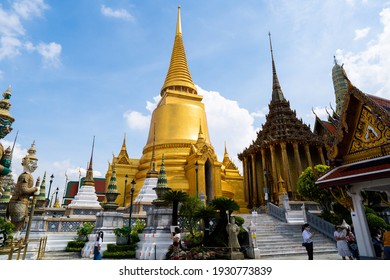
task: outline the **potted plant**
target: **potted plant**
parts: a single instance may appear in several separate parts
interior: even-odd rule
[[[91,223],[89,222],[87,222],[83,224],[83,226],[77,228],[77,230],[78,240],[81,241],[87,242],[88,240],[88,235],[91,234],[94,228],[94,225]]]
[[[114,231],[113,231],[116,237],[116,243],[117,245],[128,244],[129,239],[131,232],[131,231],[130,227],[126,226],[121,227],[123,228],[115,228]]]

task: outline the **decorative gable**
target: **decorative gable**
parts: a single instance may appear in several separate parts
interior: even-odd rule
[[[129,160],[126,156],[122,156],[124,157],[118,158],[117,164],[123,164],[128,165],[130,164]]]
[[[369,95],[362,92],[351,84],[348,79],[348,92],[345,98],[339,126],[336,134],[335,141],[328,151],[329,158],[335,161],[341,161],[345,164],[364,160],[384,156],[390,154],[390,115],[386,108],[383,104],[390,103],[386,100]]]
[[[365,150],[373,148],[387,143],[390,138],[390,128],[384,125],[382,121],[376,115],[372,114],[370,109],[364,106],[361,112],[358,124],[356,128],[352,142],[350,148],[349,153],[354,153]]]

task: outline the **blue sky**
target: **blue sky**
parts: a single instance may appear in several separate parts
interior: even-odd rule
[[[0,0],[0,92],[11,86],[11,113],[15,118],[12,133],[2,140],[3,145],[10,146],[19,130],[13,163],[15,177],[21,172],[20,161],[35,140],[39,167],[33,176],[42,178],[44,171],[55,176],[53,187],[59,187],[61,196],[65,183],[65,172],[70,180],[77,180],[79,169],[84,173],[89,160],[94,136],[95,144],[93,168],[97,176],[104,177],[113,153],[118,155],[125,133],[129,157],[140,158],[147,138],[151,113],[155,106],[168,69],[174,39],[177,16],[177,6],[181,6],[183,38],[189,67],[194,82],[204,97],[211,140],[219,160],[223,160],[224,142],[235,165],[242,166],[236,155],[250,144],[265,120],[272,91],[272,77],[268,33],[272,32],[272,41],[278,76],[284,94],[299,117],[313,128],[314,119],[313,108],[319,116],[326,118],[325,108],[335,107],[331,72],[334,54],[344,66],[352,82],[364,92],[390,98],[390,3],[385,1],[337,0],[322,1],[268,0],[261,1],[207,0],[188,1],[88,0],[55,1],[51,0]]]

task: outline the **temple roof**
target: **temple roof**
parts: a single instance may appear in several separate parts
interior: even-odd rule
[[[272,66],[273,77],[272,100],[269,105],[269,112],[266,117],[266,121],[261,130],[257,134],[257,139],[253,142],[251,146],[244,151],[250,151],[258,148],[267,147],[271,144],[282,142],[289,142],[308,143],[312,145],[321,145],[322,142],[320,137],[312,132],[309,126],[303,123],[302,120],[296,117],[296,112],[291,109],[289,101],[286,100],[281,89],[277,75],[272,48],[271,37],[270,39],[270,43]]]
[[[375,103],[387,111],[390,112],[390,100],[385,99],[380,97],[368,94],[367,95],[368,97],[372,99]]]
[[[309,126],[305,124],[301,120],[296,117],[296,111],[291,110],[289,102],[285,100],[276,102],[269,104],[269,113],[266,117],[266,121],[261,130],[258,132],[255,144],[259,146],[267,146],[272,143],[279,142],[288,142],[292,141],[304,143],[321,144],[320,138],[311,131]]]
[[[181,91],[190,93],[197,94],[197,91],[192,79],[188,66],[186,57],[182,35],[181,23],[180,10],[180,5],[178,8],[178,15],[176,28],[176,32],[174,44],[172,52],[170,64],[166,78],[161,90],[161,95],[162,97],[167,89],[172,89],[177,91]]]
[[[390,156],[385,156],[383,157],[371,159],[349,164],[344,165],[336,168],[330,171],[318,179],[315,183],[322,187],[325,187],[350,184],[365,181],[370,181],[378,179],[389,178],[390,174]]]

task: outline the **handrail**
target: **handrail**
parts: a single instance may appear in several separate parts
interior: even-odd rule
[[[316,215],[311,213],[308,211],[306,211],[307,223],[309,223],[312,228],[313,228],[327,237],[333,241],[335,241],[334,236],[335,225],[321,218]]]
[[[281,208],[271,203],[268,203],[268,214],[274,217],[283,222],[287,222],[286,216],[285,213],[285,209],[283,208]]]
[[[46,245],[47,241],[47,236],[40,238],[39,248],[38,249],[37,260],[42,260],[45,254]]]

